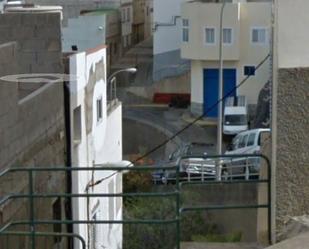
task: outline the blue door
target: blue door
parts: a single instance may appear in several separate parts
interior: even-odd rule
[[[214,106],[217,102],[218,101],[219,85],[219,69],[204,69],[204,115],[208,117],[217,117],[218,115],[218,105]],[[236,94],[236,89],[235,91],[236,83],[236,69],[224,69],[223,72],[223,82],[224,86],[223,95],[224,96],[230,92],[231,90],[232,92],[228,95],[231,96],[235,96]]]

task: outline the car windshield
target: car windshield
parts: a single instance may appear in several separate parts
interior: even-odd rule
[[[247,119],[246,115],[226,115],[225,118],[224,124],[227,125],[246,125],[247,123]]]
[[[191,144],[187,144],[180,148],[179,148],[172,153],[169,158],[171,160],[175,160],[180,157],[182,156],[199,155],[203,155],[207,154],[206,151],[208,147],[212,147],[214,145],[210,144],[198,143],[193,143]]]

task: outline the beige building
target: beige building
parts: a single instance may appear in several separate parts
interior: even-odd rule
[[[227,3],[224,9],[223,22],[223,50],[224,70],[223,74],[224,82],[224,95],[233,90],[238,84],[249,75],[253,75],[243,85],[236,90],[233,94],[247,96],[247,101],[250,106],[254,107],[257,102],[258,95],[261,89],[270,78],[269,59],[258,69],[254,68],[270,53],[270,33],[271,11],[271,4],[266,2],[254,2],[234,1],[234,3]],[[202,114],[206,112],[208,117],[217,117],[217,108],[211,108],[218,101],[219,61],[220,19],[221,4],[215,3],[207,3],[200,1],[183,3],[181,12],[182,20],[182,33],[181,56],[182,58],[191,60],[191,111],[196,114]]]
[[[133,0],[133,21],[132,26],[133,24],[132,31],[132,35],[133,43],[135,44],[140,42],[144,40],[145,19],[145,0]]]

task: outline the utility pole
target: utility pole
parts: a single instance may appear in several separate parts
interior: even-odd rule
[[[219,55],[220,66],[219,67],[219,90],[218,99],[219,103],[218,110],[218,115],[217,134],[217,154],[220,155],[222,154],[222,126],[223,106],[223,100],[222,102],[223,94],[223,55],[222,57],[223,51],[223,16],[224,8],[226,4],[225,0],[222,4],[221,8],[220,17],[220,28]]]

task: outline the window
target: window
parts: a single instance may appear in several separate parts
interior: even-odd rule
[[[131,35],[128,35],[127,38],[127,42],[128,46],[131,46]]]
[[[251,40],[253,44],[265,44],[266,42],[266,28],[254,28],[252,29]]]
[[[130,22],[131,16],[130,8],[127,8],[127,22]]]
[[[205,28],[205,43],[208,44],[215,44],[215,28]]]
[[[52,206],[53,216],[53,220],[57,221],[61,221],[62,217],[61,212],[61,201],[59,197],[55,201]],[[53,232],[56,233],[60,233],[62,232],[61,225],[62,224],[53,224]],[[62,237],[54,236],[54,242],[55,244],[60,242]]]
[[[223,31],[223,43],[226,44],[232,44],[232,29],[230,28],[224,28]]]
[[[251,134],[250,134],[248,139],[247,146],[253,146],[255,141],[255,136],[256,138],[255,133]]]
[[[246,135],[242,137],[239,143],[239,148],[242,148],[246,146],[248,135]]]
[[[122,9],[121,19],[123,23],[124,22],[126,21],[126,9]]]
[[[123,36],[123,47],[126,48],[127,46],[127,40],[126,36]]]
[[[81,119],[81,106],[78,106],[78,107],[74,109],[73,114],[73,134],[74,142],[80,142],[82,134]]]
[[[254,76],[255,74],[255,66],[244,66],[244,75],[247,76]]]
[[[97,122],[99,123],[102,119],[103,115],[102,108],[102,97],[99,97],[96,102],[97,104]]]
[[[183,42],[188,42],[189,40],[189,20],[187,19],[183,19],[183,36],[182,38]]]

